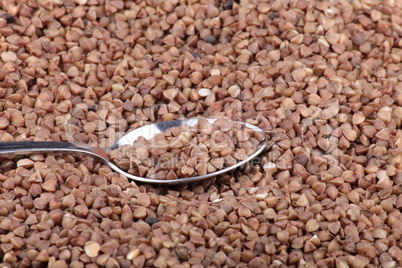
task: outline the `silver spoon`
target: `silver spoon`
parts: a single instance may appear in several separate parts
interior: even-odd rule
[[[112,150],[120,146],[127,145],[132,145],[137,138],[141,136],[147,139],[150,139],[159,133],[164,132],[168,129],[186,124],[193,127],[198,122],[198,118],[193,119],[179,120],[161,122],[144,126],[128,133],[122,137],[114,144],[108,148],[98,148],[90,146],[86,144],[66,142],[37,141],[0,142],[0,155],[43,153],[81,153],[89,155],[99,160],[107,165],[115,171],[125,175],[128,178],[138,182],[162,184],[174,184],[189,183],[198,181],[222,174],[235,169],[251,160],[263,151],[267,145],[267,139],[262,141],[257,148],[256,152],[244,160],[239,162],[232,166],[219,170],[215,172],[200,176],[170,180],[162,180],[145,178],[132,175],[124,171],[110,161],[108,153]],[[265,134],[264,131],[257,127],[246,123],[236,122],[244,125],[258,132]],[[207,119],[211,125],[216,119]]]

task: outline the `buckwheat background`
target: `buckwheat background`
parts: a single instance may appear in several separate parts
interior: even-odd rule
[[[260,163],[200,184],[167,188],[135,184],[92,159],[77,155],[47,154],[2,158],[0,169],[0,252],[2,267],[273,267],[402,267],[401,237],[402,229],[401,161],[402,77],[402,2],[395,0],[340,0],[328,1],[286,0],[264,1],[156,0],[140,1],[66,0],[16,1],[2,0],[0,6],[0,137],[1,141],[40,140],[82,142],[101,147],[111,144],[126,131],[157,121],[198,116],[211,117],[223,116],[257,125],[268,132],[270,140],[269,150],[259,157]]]

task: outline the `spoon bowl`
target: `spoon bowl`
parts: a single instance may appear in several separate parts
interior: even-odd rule
[[[109,160],[109,151],[125,145],[131,145],[141,136],[149,140],[159,133],[165,132],[168,129],[186,124],[190,126],[195,126],[199,119],[196,118],[192,119],[167,121],[156,123],[144,126],[129,132],[108,148],[99,148],[80,143],[43,141],[29,141],[7,142],[0,142],[0,155],[30,154],[39,153],[79,153],[89,155],[104,163],[115,171],[124,175],[128,178],[137,182],[168,185],[190,183],[199,181],[225,173],[235,169],[243,165],[261,153],[267,147],[267,137],[258,145],[256,152],[251,155],[242,161],[237,162],[236,164],[211,173],[200,176],[176,179],[172,180],[161,180],[135,176],[126,172]],[[236,122],[244,125],[258,132],[265,134],[263,130],[253,125],[241,122]],[[207,119],[210,125],[218,119]]]

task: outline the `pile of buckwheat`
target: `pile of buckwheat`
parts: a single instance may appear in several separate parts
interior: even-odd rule
[[[192,117],[219,118],[223,117],[256,125],[268,133],[268,150],[244,168],[197,184],[166,187],[134,183],[91,158],[79,155],[52,153],[0,158],[0,267],[254,267],[402,267],[402,129],[402,1],[394,0],[260,0],[145,0],[126,1],[116,0],[5,0],[0,2],[0,141],[67,141],[107,147],[128,131],[151,123]]]

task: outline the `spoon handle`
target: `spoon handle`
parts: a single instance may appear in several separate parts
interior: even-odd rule
[[[90,155],[104,161],[109,161],[108,154],[102,149],[90,146],[86,144],[65,142],[39,141],[18,141],[14,142],[0,142],[0,155],[24,154],[43,153],[81,153],[85,154]]]

